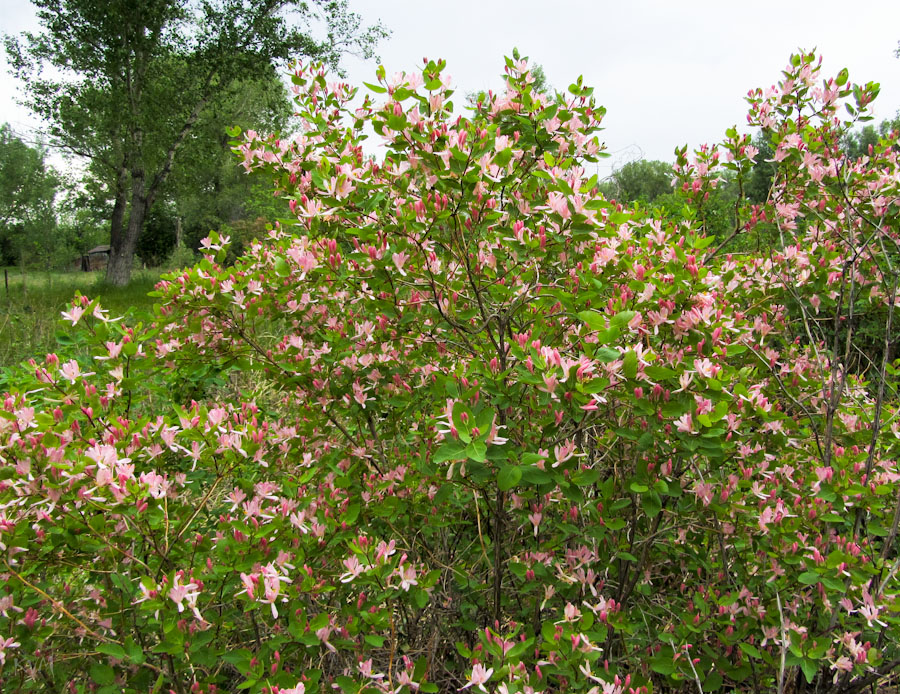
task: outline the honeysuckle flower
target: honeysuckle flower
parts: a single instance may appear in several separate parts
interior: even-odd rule
[[[82,374],[79,364],[75,360],[71,360],[60,366],[60,374],[73,385],[77,379],[83,376],[88,376],[93,374]]]
[[[360,563],[358,558],[355,555],[343,561],[344,566],[347,568],[347,572],[340,576],[340,581],[343,583],[347,583],[352,581],[370,568],[367,566]]]
[[[181,583],[183,577],[179,571],[175,576],[167,595],[176,605],[179,613],[184,611],[184,602],[187,602],[194,615],[199,620],[203,620],[197,606],[197,599],[200,592],[200,588],[195,582],[191,581],[185,584]]]
[[[473,668],[467,684],[460,688],[460,691],[476,685],[481,691],[485,692],[487,691],[483,684],[488,682],[494,671],[494,668],[486,669],[482,664],[475,664]]]
[[[697,433],[693,421],[691,413],[689,412],[684,414],[675,421],[676,427],[679,432],[688,433],[692,434]]]
[[[77,305],[72,307],[69,311],[64,311],[60,313],[65,319],[70,321],[73,326],[77,324],[80,320],[84,313],[84,307]]]
[[[411,564],[405,563],[401,563],[397,570],[398,577],[400,578],[400,586],[402,590],[408,592],[411,587],[418,584],[416,568]]]
[[[0,637],[0,665],[4,665],[6,661],[6,649],[18,648],[21,646],[21,642],[16,641],[11,636],[4,639]]]

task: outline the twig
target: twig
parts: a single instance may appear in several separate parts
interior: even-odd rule
[[[8,562],[4,561],[7,570],[16,578],[46,599],[50,601],[52,607],[56,609],[75,622],[91,636],[96,639],[104,642],[120,644],[115,640],[98,633],[93,630],[77,617],[65,608],[61,602],[56,600],[39,587],[30,582],[12,568]]]
[[[786,638],[784,627],[784,617],[780,598],[780,594],[776,591],[776,598],[780,621],[780,636],[781,634],[780,645],[781,651],[779,672],[777,694],[783,694],[784,690],[785,660],[786,656],[785,648]]]

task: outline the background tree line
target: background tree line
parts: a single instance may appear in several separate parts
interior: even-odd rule
[[[4,39],[14,74],[24,81],[24,103],[48,125],[49,144],[86,162],[85,177],[69,189],[81,217],[76,224],[98,222],[112,247],[106,279],[114,285],[127,285],[135,256],[146,264],[160,263],[180,241],[191,247],[211,230],[225,228],[239,236],[260,230],[256,219],[269,212],[264,186],[252,176],[244,176],[231,162],[226,127],[288,132],[291,106],[278,71],[289,58],[312,57],[336,68],[341,55],[348,52],[371,56],[376,41],[387,34],[381,26],[363,27],[359,16],[350,11],[347,0],[309,2],[264,0],[149,0],[136,4],[129,0],[34,0],[42,31]],[[1,218],[5,260],[30,261],[24,240],[31,235],[16,217],[16,232]],[[56,235],[57,225],[30,220],[45,238]],[[30,154],[36,169],[46,170],[44,152],[40,147]],[[42,199],[52,202],[55,196],[46,193]]]

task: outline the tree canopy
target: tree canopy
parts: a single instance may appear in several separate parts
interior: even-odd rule
[[[110,216],[112,250],[107,277],[114,284],[128,283],[134,250],[147,213],[156,202],[199,122],[210,115],[238,82],[273,79],[276,63],[292,56],[316,57],[335,67],[342,53],[353,50],[369,56],[377,39],[385,34],[380,27],[363,28],[358,16],[349,11],[346,0],[314,2],[258,0],[224,0],[189,2],[182,0],[152,0],[136,3],[126,0],[35,0],[42,32],[7,38],[6,44],[15,73],[26,81],[26,103],[49,124],[53,141],[73,153],[88,158],[103,181],[113,205]],[[222,130],[233,123],[220,123]]]
[[[0,126],[0,253],[6,262],[24,263],[29,256],[48,249],[47,243],[52,244],[52,236],[56,223],[54,203],[59,183],[57,175],[45,163],[45,151],[39,147],[31,146],[18,137],[6,123]]]

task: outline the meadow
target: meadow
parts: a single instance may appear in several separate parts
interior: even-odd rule
[[[4,281],[0,288],[0,370],[24,360],[55,351],[58,345],[57,334],[66,330],[60,323],[60,315],[77,292],[92,298],[100,298],[103,306],[113,315],[124,315],[130,311],[136,316],[152,311],[153,299],[147,295],[153,288],[160,275],[160,270],[141,270],[135,272],[131,283],[124,288],[110,286],[104,282],[104,272],[29,271],[24,274],[17,268],[4,268]]]

